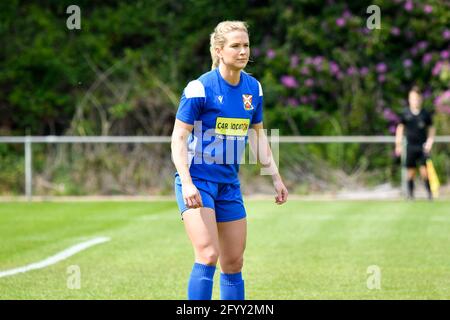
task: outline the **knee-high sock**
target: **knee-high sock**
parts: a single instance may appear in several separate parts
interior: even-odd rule
[[[414,198],[414,179],[408,179],[407,184],[408,182],[408,196],[412,198],[413,196]]]
[[[190,277],[188,285],[188,300],[211,300],[212,298],[213,280],[216,266],[211,266],[198,263],[194,263],[194,265]]]
[[[430,186],[429,179],[427,178],[424,179],[424,184],[427,191],[429,197],[432,197],[431,187]]]
[[[244,300],[245,298],[244,280],[242,278],[242,274],[240,271],[239,273],[229,274],[221,273],[220,278],[220,294],[221,300]]]

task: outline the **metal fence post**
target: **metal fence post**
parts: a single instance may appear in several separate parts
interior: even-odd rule
[[[405,138],[403,136],[402,140],[401,163],[401,188],[402,194],[405,198],[407,195],[407,177],[406,158],[406,154],[407,142]]]
[[[27,200],[30,201],[32,200],[32,153],[31,138],[30,136],[26,136],[25,141],[25,191]]]

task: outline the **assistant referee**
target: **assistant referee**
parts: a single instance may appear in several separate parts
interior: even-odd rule
[[[407,144],[406,151],[406,159],[405,164],[407,168],[407,184],[408,190],[407,199],[414,199],[414,182],[417,166],[419,166],[421,176],[428,194],[428,199],[432,200],[432,196],[426,165],[426,161],[429,156],[434,141],[435,131],[432,120],[432,114],[426,110],[422,108],[422,96],[418,87],[414,86],[410,91],[408,97],[409,107],[402,112],[400,119],[401,119],[396,131],[396,146],[395,150],[396,156],[400,156],[402,149],[402,141],[403,135],[405,135]]]

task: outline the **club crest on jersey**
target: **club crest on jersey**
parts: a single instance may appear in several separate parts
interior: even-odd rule
[[[252,95],[247,94],[243,94],[242,97],[243,97],[243,101],[244,109],[247,110],[251,110],[253,109],[252,102]]]
[[[223,96],[221,95],[219,96],[217,96],[217,98],[222,105],[223,102]]]

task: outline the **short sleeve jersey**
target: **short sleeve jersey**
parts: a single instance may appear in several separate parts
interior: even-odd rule
[[[238,175],[240,162],[244,152],[248,137],[248,131],[251,125],[262,122],[263,118],[262,108],[263,104],[263,92],[260,83],[253,77],[241,70],[240,79],[238,85],[232,85],[222,78],[218,68],[202,75],[196,80],[189,82],[183,92],[177,113],[176,118],[184,122],[195,126],[188,140],[189,169],[191,176],[218,183],[239,183]]]
[[[406,108],[402,113],[400,118],[401,123],[405,126],[405,132],[408,144],[413,145],[421,145],[426,142],[429,127],[432,126],[432,118],[430,113],[424,109],[421,109],[418,115],[413,114],[409,108]]]

